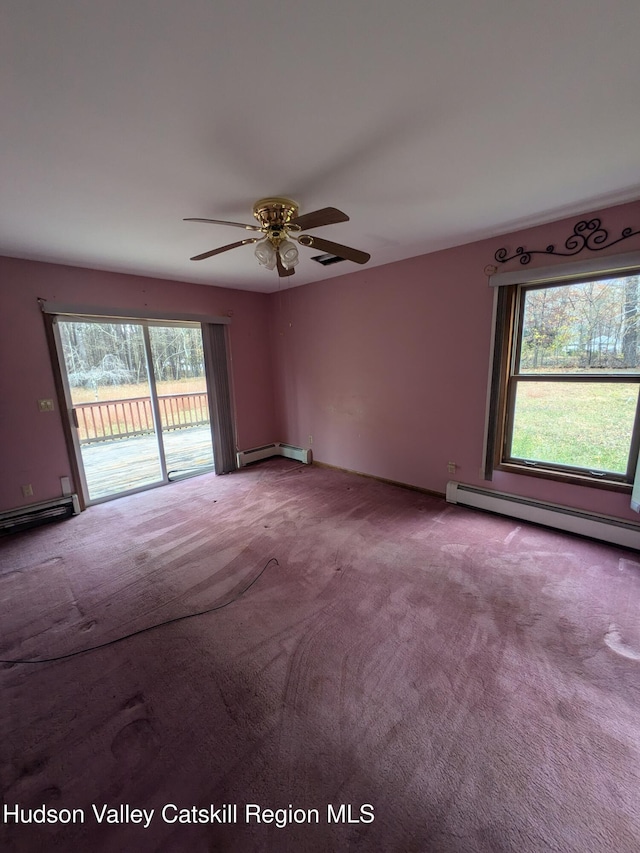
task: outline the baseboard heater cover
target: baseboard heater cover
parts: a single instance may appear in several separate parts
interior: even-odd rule
[[[79,514],[80,510],[78,499],[76,493],[51,500],[29,505],[0,513],[0,535],[21,531],[47,523],[51,521],[58,520]]]
[[[580,510],[471,486],[450,480],[446,488],[446,500],[449,502],[500,514],[581,535],[640,551],[640,526],[631,522]]]
[[[237,452],[237,467],[241,468],[251,463],[267,458],[275,456],[281,456],[299,461],[305,464],[310,464],[312,460],[312,455],[310,450],[279,442],[275,442],[264,446],[243,451]]]

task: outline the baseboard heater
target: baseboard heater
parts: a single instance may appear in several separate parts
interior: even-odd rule
[[[51,500],[33,504],[12,510],[0,513],[0,535],[3,535],[28,529],[56,520],[67,518],[80,512],[79,502],[76,493]]]
[[[237,464],[239,469],[251,463],[267,458],[275,456],[281,456],[299,461],[305,464],[310,464],[312,460],[312,455],[310,450],[283,443],[277,442],[260,447],[237,452]]]
[[[449,502],[500,514],[600,540],[625,547],[640,550],[640,525],[611,517],[574,509],[560,505],[547,503],[449,481],[446,488],[446,500]]]

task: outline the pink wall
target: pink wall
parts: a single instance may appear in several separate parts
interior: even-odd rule
[[[56,397],[43,322],[37,299],[106,307],[117,307],[155,311],[218,315],[234,311],[230,327],[231,367],[235,403],[238,446],[243,449],[274,441],[278,438],[273,403],[271,348],[268,325],[268,296],[261,294],[6,258],[0,258],[0,446],[2,450],[2,476],[0,480],[0,511],[61,495],[60,476],[70,476],[70,467],[63,436],[60,411],[39,413],[37,399]],[[22,484],[33,484],[34,498],[22,498]]]
[[[639,521],[626,495],[497,471],[490,485],[480,479],[489,361],[493,294],[483,270],[493,262],[495,251],[504,246],[512,253],[518,245],[541,250],[551,243],[561,248],[580,216],[562,221],[431,254],[286,291],[272,299],[271,311],[276,364],[277,409],[280,415],[279,433],[281,440],[306,447],[312,434],[315,460],[443,493],[450,479]],[[640,229],[640,201],[596,213],[613,240],[629,225]],[[601,254],[640,250],[639,236]],[[528,268],[550,265],[567,259],[535,255]],[[520,268],[516,260],[500,267],[506,271]],[[448,473],[447,462],[457,463],[455,476]],[[585,250],[573,260],[596,256]]]

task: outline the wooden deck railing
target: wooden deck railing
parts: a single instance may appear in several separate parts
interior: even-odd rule
[[[102,402],[75,404],[80,442],[86,444],[152,433],[154,429],[153,416],[150,397],[139,397]],[[209,424],[208,394],[204,393],[163,395],[158,397],[162,428],[167,431]]]

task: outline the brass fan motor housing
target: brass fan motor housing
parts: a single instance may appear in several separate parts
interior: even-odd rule
[[[286,239],[288,227],[296,231],[295,226],[288,224],[298,215],[299,205],[294,201],[285,197],[269,197],[257,201],[253,207],[253,214],[267,234],[272,243],[276,245]]]

